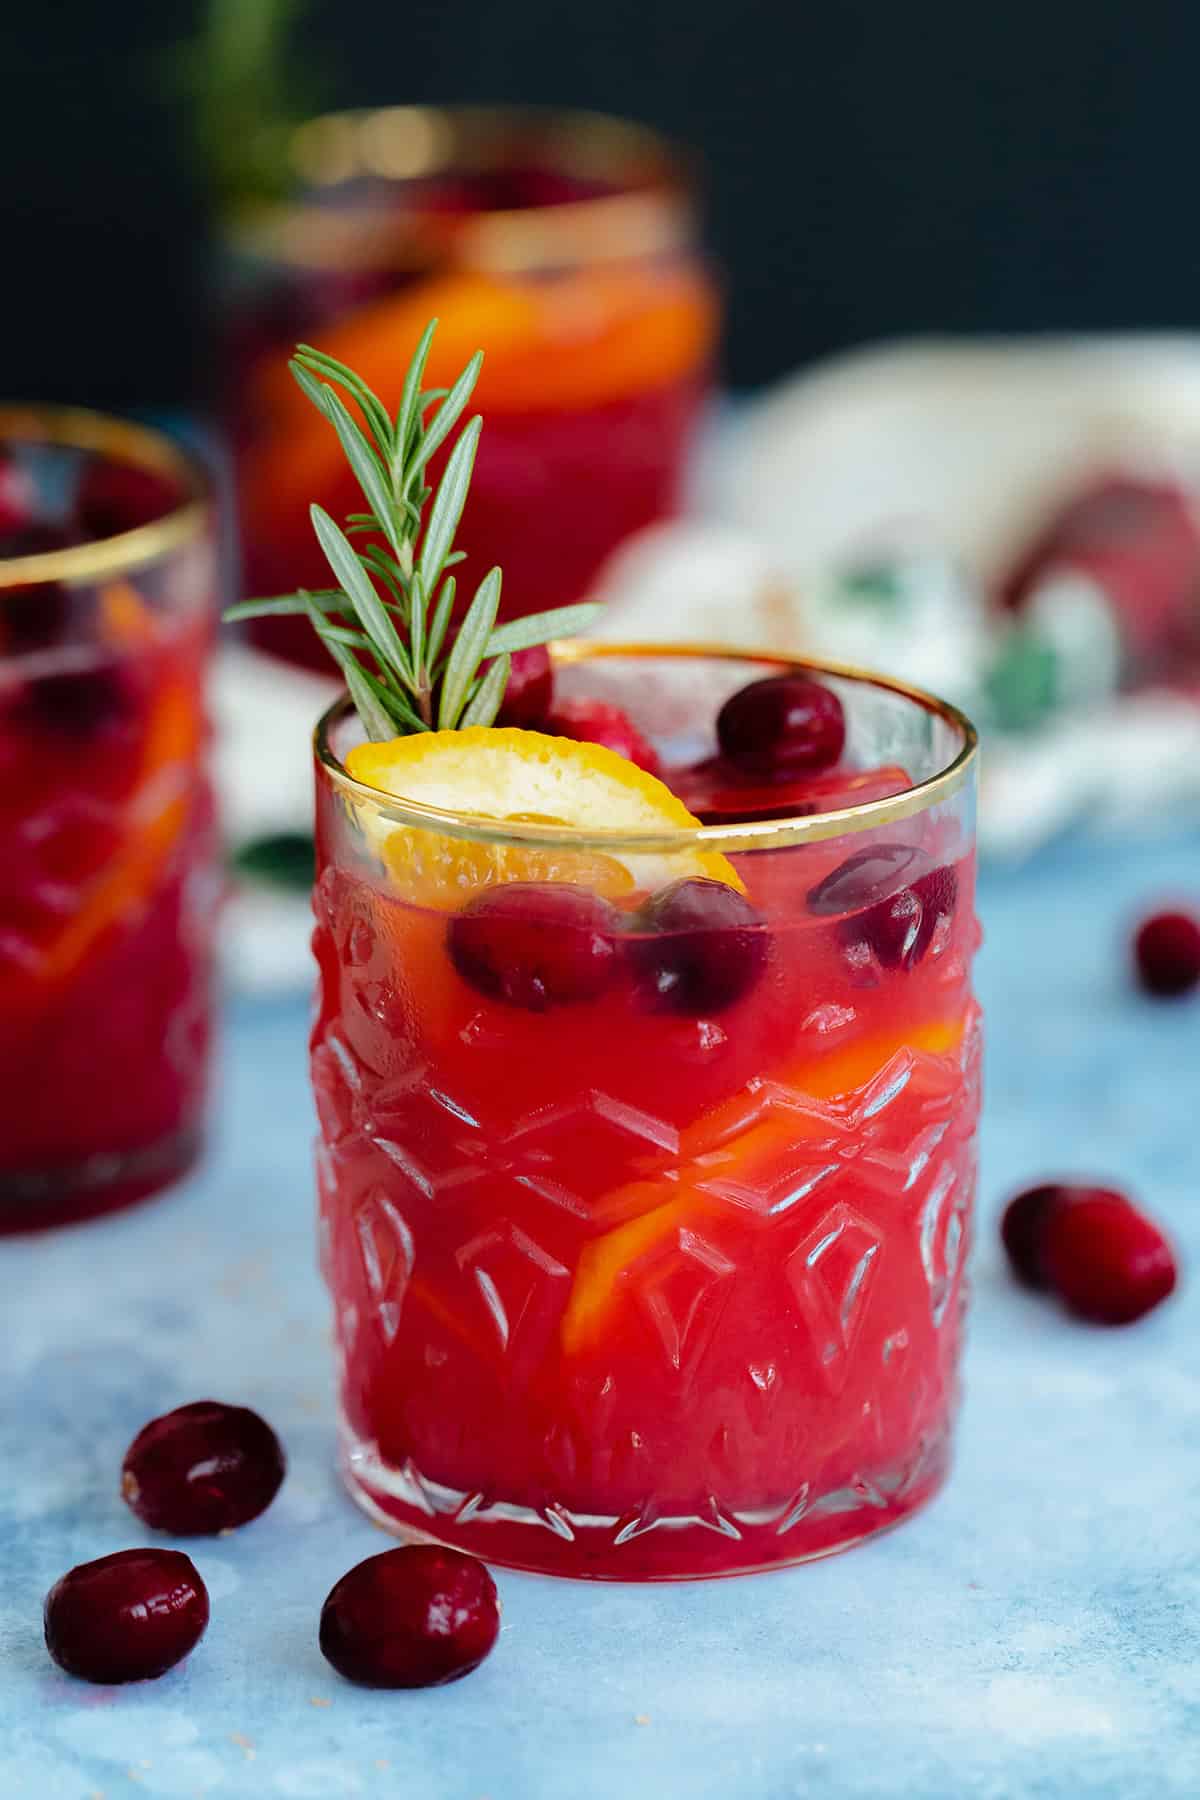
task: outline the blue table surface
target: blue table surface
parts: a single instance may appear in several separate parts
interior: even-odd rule
[[[1127,925],[1145,899],[1200,887],[1196,841],[1149,847],[1060,850],[1031,869],[986,878],[980,983],[989,1029],[986,1118],[967,1388],[957,1469],[945,1496],[902,1529],[839,1558],[772,1575],[674,1587],[594,1586],[501,1574],[505,1625],[495,1654],[476,1676],[444,1691],[387,1695],[350,1688],[321,1660],[314,1636],[320,1601],[338,1574],[387,1544],[344,1498],[331,1468],[332,1412],[326,1305],[314,1268],[303,1003],[233,1004],[216,1141],[204,1172],[157,1205],[58,1235],[0,1242],[0,1795],[55,1800],[126,1796],[404,1796],[406,1800],[721,1800],[880,1796],[1156,1797],[1200,1794],[1200,1305],[1193,1287],[1135,1329],[1107,1333],[1077,1325],[1008,1282],[996,1246],[995,1217],[1006,1189],[1048,1171],[1085,1171],[1131,1185],[1173,1229],[1187,1259],[1200,1268],[1200,1006],[1158,1007],[1132,994],[1121,958]],[[254,1404],[288,1444],[291,1473],[272,1511],[238,1535],[188,1545],[210,1588],[214,1622],[194,1657],[157,1683],[98,1690],[68,1679],[47,1660],[39,1629],[42,1594],[67,1566],[148,1538],[117,1497],[117,1470],[129,1437],[152,1414],[205,1394]]]

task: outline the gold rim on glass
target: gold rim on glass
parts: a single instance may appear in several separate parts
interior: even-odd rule
[[[292,135],[288,162],[305,198],[246,209],[230,222],[230,238],[236,248],[294,268],[379,270],[447,266],[506,274],[647,257],[685,248],[695,240],[695,168],[687,153],[644,125],[598,113],[530,108],[397,106],[322,115],[300,125]],[[342,185],[365,178],[395,185],[435,176],[493,171],[532,160],[557,173],[605,181],[614,191],[544,206],[453,215],[397,207],[395,195],[382,202],[330,204],[331,195]]]
[[[609,852],[616,855],[661,854],[697,850],[731,854],[815,842],[860,832],[905,819],[950,799],[966,784],[978,753],[978,734],[968,717],[955,706],[903,681],[850,666],[722,645],[641,643],[632,645],[574,639],[549,646],[556,663],[575,664],[604,658],[633,659],[659,658],[751,663],[821,677],[832,677],[899,696],[951,726],[961,736],[961,746],[947,767],[899,794],[829,811],[786,818],[701,826],[654,833],[618,833],[523,822],[519,824],[405,802],[354,779],[344,767],[330,744],[332,729],[354,709],[346,694],[323,713],[314,731],[315,754],[336,787],[356,804],[365,803],[390,823],[435,831],[442,835],[510,846]]]
[[[179,482],[187,498],[164,517],[104,539],[37,554],[0,560],[0,590],[44,582],[83,583],[119,575],[160,558],[204,533],[210,521],[210,482],[201,462],[164,434],[132,422],[86,410],[65,407],[0,405],[0,442],[64,446],[76,450],[101,453]]]

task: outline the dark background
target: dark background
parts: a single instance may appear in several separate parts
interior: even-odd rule
[[[878,0],[603,0],[314,0],[301,45],[331,104],[432,100],[513,100],[590,106],[639,116],[699,145],[711,165],[710,237],[731,279],[727,372],[737,385],[753,385],[839,347],[895,333],[1197,325],[1200,305],[1195,129],[1200,9],[1181,0],[1044,0],[980,6],[949,0],[907,8]],[[204,187],[189,150],[185,101],[166,78],[166,51],[197,26],[196,0],[9,0],[0,29],[0,163],[4,208],[0,255],[0,387],[10,394],[117,406],[199,400],[212,390]]]

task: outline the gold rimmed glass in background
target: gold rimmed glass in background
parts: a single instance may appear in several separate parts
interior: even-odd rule
[[[162,433],[69,408],[0,408],[0,467],[10,504],[0,547],[0,1231],[35,1229],[113,1209],[156,1192],[188,1169],[200,1146],[210,1047],[213,929],[219,882],[212,794],[206,773],[204,687],[215,617],[217,570],[211,493],[202,467]]]
[[[461,534],[470,556],[460,583],[467,593],[493,563],[504,567],[503,614],[527,613],[580,599],[611,550],[629,534],[676,509],[688,452],[711,380],[720,309],[715,281],[699,249],[695,173],[685,155],[644,127],[596,115],[510,109],[397,107],[314,119],[297,130],[291,146],[292,200],[248,211],[229,222],[228,409],[244,532],[244,592],[271,595],[325,583],[322,559],[307,520],[314,499],[337,518],[358,507],[357,492],[333,432],[292,384],[285,365],[297,341],[308,341],[349,365],[378,393],[399,393],[408,361],[430,317],[440,320],[426,385],[448,387],[477,348],[486,354],[472,404],[487,420]],[[306,662],[322,656],[303,620],[271,619],[250,626],[256,641]]]

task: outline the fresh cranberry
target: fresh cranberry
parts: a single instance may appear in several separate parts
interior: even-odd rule
[[[642,934],[629,939],[628,952],[635,974],[639,996],[656,1010],[711,1017],[740,999],[761,977],[768,959],[768,936],[763,918],[742,894],[721,882],[698,876],[680,879],[650,898],[635,917],[634,929]]]
[[[257,1517],[271,1504],[284,1478],[286,1465],[283,1450],[272,1428],[254,1411],[213,1401],[202,1401],[183,1406],[148,1423],[133,1440],[123,1462],[122,1494],[133,1511],[147,1526],[177,1535],[204,1535],[234,1529]]]
[[[37,495],[35,484],[28,469],[11,453],[0,450],[0,541],[30,528],[36,515]]]
[[[1001,1222],[1001,1236],[1013,1273],[1024,1285],[1042,1290],[1048,1285],[1043,1262],[1043,1244],[1046,1225],[1051,1213],[1061,1202],[1067,1190],[1058,1184],[1044,1184],[1023,1191],[1015,1196],[1006,1207]]]
[[[1077,1187],[1065,1189],[1045,1220],[1042,1236],[1042,1262],[1046,1282],[1075,1314],[1094,1322],[1113,1325],[1133,1322],[1154,1308],[1173,1291],[1178,1276],[1173,1249],[1157,1225],[1134,1207],[1123,1194],[1109,1189]]]
[[[926,954],[940,920],[953,914],[957,898],[957,877],[951,866],[934,866],[928,856],[914,845],[879,844],[855,853],[814,887],[806,897],[809,911],[821,917],[843,916],[837,930],[849,956],[856,965],[873,955],[884,968],[913,969]]]
[[[544,726],[546,733],[579,741],[595,743],[612,750],[652,774],[658,774],[660,763],[656,752],[622,709],[609,703],[582,697],[559,699]]]
[[[498,1635],[500,1611],[496,1585],[483,1563],[457,1550],[430,1545],[413,1545],[373,1555],[352,1569],[335,1584],[322,1609],[319,1632],[320,1651],[343,1677],[360,1685],[379,1688],[414,1688],[443,1685],[473,1672],[491,1651]]]
[[[82,531],[88,540],[105,539],[150,523],[177,508],[183,500],[180,484],[169,476],[128,463],[97,457],[84,470],[75,496],[75,513]]]
[[[788,674],[758,679],[728,698],[717,717],[717,736],[723,755],[745,773],[779,779],[831,767],[842,754],[845,738],[845,722],[841,702],[832,690],[807,676]]]
[[[583,888],[565,884],[512,883],[487,889],[449,922],[448,952],[460,976],[485,996],[538,1013],[552,1007],[598,998],[616,973],[620,915],[607,902]]]
[[[1176,997],[1192,992],[1200,983],[1200,919],[1184,912],[1170,911],[1156,914],[1146,919],[1138,929],[1134,942],[1135,967],[1142,987],[1155,997]]]
[[[159,1677],[195,1649],[209,1622],[209,1599],[204,1583],[188,1555],[156,1547],[124,1550],[71,1569],[56,1582],[46,1597],[44,1612],[45,1642],[52,1658],[68,1673],[95,1683],[113,1684]]]
[[[549,654],[545,646],[536,646],[513,653],[509,679],[496,724],[501,727],[514,727],[524,729],[540,729],[545,722],[553,704],[553,672]]]

